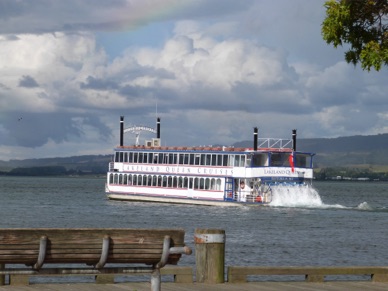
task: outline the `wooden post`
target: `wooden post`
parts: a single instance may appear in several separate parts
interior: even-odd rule
[[[5,285],[5,275],[0,275],[0,286],[3,285]],[[0,270],[4,270],[5,266],[5,264],[0,264]]]
[[[225,230],[215,229],[196,229],[194,235],[196,262],[196,282],[201,283],[208,283],[210,284],[225,283],[224,275],[225,255]]]

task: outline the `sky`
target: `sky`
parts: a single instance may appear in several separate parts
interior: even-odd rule
[[[125,129],[136,124],[156,128],[156,117],[161,117],[161,144],[167,146],[226,145],[245,140],[253,140],[253,128],[258,127],[259,137],[291,138],[292,129],[297,129],[298,138],[332,138],[342,136],[388,134],[387,69],[367,72],[344,61],[345,48],[334,48],[323,41],[321,34],[321,25],[326,13],[323,0],[135,0],[0,0],[0,160],[74,156],[92,154],[110,154],[119,143],[119,118],[124,115]],[[135,133],[125,133],[125,145],[135,144]],[[154,133],[140,132],[140,142],[154,138]]]

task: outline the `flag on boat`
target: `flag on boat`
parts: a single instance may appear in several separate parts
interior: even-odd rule
[[[292,152],[289,156],[289,165],[290,163],[292,173],[294,173],[294,157]]]

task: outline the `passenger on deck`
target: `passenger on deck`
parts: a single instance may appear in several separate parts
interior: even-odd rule
[[[245,202],[246,202],[246,196],[250,194],[250,190],[251,190],[249,186],[245,184],[244,180],[241,180],[240,183],[240,185],[238,193],[238,201]]]

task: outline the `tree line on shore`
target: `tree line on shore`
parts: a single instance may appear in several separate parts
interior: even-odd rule
[[[99,169],[97,168],[93,170],[85,171],[74,169],[67,169],[63,166],[38,166],[34,167],[21,167],[15,168],[7,172],[3,171],[0,171],[0,175],[13,176],[60,176],[81,175],[95,175],[106,174],[105,169]]]
[[[326,180],[359,180],[382,181],[388,181],[388,172],[381,172],[373,171],[369,169],[351,168],[341,167],[331,167],[327,168],[322,168],[314,171],[314,176],[315,180],[325,181]],[[87,170],[67,169],[63,166],[36,166],[34,167],[21,167],[15,168],[8,172],[0,171],[0,175],[15,176],[68,176],[97,175],[106,175],[106,167],[95,167]]]

